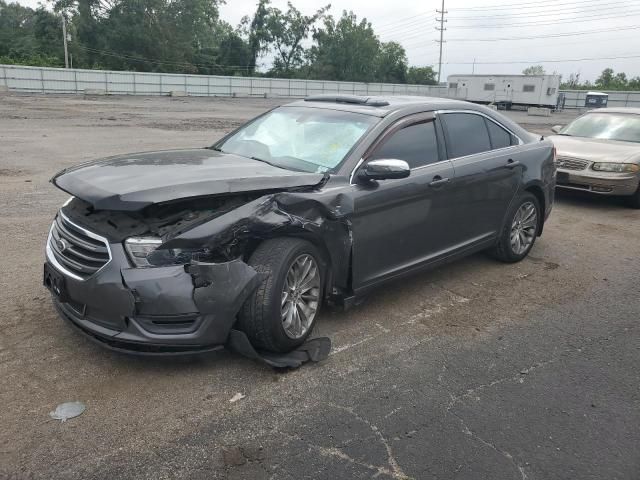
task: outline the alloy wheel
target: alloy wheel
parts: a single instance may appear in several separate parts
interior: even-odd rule
[[[304,336],[309,330],[317,312],[320,298],[320,272],[316,261],[310,254],[302,254],[293,261],[287,273],[284,284],[281,303],[281,317],[284,330],[287,336],[293,339],[298,339]]]
[[[536,206],[531,202],[524,202],[518,209],[513,220],[510,235],[510,242],[513,253],[517,255],[521,255],[527,251],[534,241],[537,230],[538,223]]]

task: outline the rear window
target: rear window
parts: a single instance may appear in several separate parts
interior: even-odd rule
[[[515,143],[512,135],[502,127],[490,120],[485,119],[491,141],[492,149],[496,149],[503,148],[513,145]]]
[[[534,92],[535,90],[535,85],[524,85],[523,88],[523,92]]]
[[[484,90],[487,91],[491,91],[495,90],[495,84],[491,83],[486,83],[488,84],[484,84]]]

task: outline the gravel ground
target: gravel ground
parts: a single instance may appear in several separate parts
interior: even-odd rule
[[[316,333],[331,336],[334,347],[328,361],[282,375],[226,352],[184,359],[147,359],[110,353],[84,340],[58,319],[41,284],[44,240],[54,213],[67,196],[47,182],[57,170],[91,158],[135,151],[209,145],[226,131],[280,102],[262,99],[0,96],[0,231],[2,275],[0,279],[0,478],[141,479],[217,478],[286,479],[314,478],[599,479],[636,479],[640,477],[640,328],[638,321],[640,310],[640,212],[627,209],[620,201],[559,193],[551,219],[527,260],[515,265],[502,265],[481,254],[385,287],[348,312],[324,312]],[[509,114],[532,131],[547,134],[551,125],[568,121],[572,112],[545,118],[513,112]],[[83,400],[88,406],[84,415],[61,424],[47,416],[61,401]],[[247,397],[230,403],[238,392]]]

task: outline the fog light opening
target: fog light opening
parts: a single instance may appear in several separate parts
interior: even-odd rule
[[[613,189],[610,187],[596,186],[592,186],[592,191],[606,193],[611,192]]]

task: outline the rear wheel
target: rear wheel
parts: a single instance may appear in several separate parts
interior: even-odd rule
[[[512,206],[509,211],[506,222],[500,234],[497,245],[491,250],[491,254],[496,258],[502,261],[510,263],[517,262],[526,257],[533,246],[537,237],[539,229],[541,214],[540,204],[536,196],[528,192],[524,192]]]
[[[248,262],[263,277],[263,281],[256,291],[248,298],[239,314],[239,326],[247,335],[255,347],[276,352],[287,352],[302,344],[312,331],[320,308],[323,291],[324,272],[320,255],[317,249],[309,242],[294,238],[281,238],[264,241],[254,252]]]

